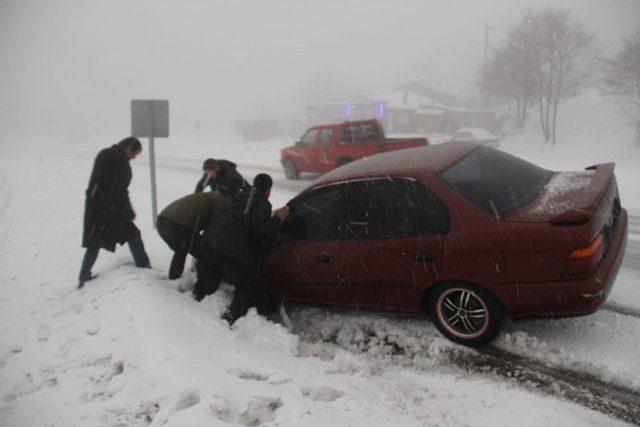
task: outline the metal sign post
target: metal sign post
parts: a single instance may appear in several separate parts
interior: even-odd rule
[[[153,226],[156,227],[157,209],[157,196],[156,183],[155,156],[154,137],[169,137],[169,105],[168,100],[131,100],[131,109],[132,135],[136,137],[147,137],[149,140],[149,153],[152,205],[152,218]]]
[[[149,148],[150,170],[151,189],[152,201],[152,220],[155,228],[157,216],[157,193],[156,184],[155,161],[154,138],[149,136]]]

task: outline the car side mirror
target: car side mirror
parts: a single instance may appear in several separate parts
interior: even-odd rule
[[[301,141],[295,141],[294,145],[297,147],[301,147],[302,145]]]

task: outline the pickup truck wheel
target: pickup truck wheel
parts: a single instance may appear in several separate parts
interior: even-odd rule
[[[299,172],[296,167],[292,160],[288,159],[284,159],[282,163],[284,168],[285,175],[287,179],[296,180],[299,176]]]
[[[496,337],[504,320],[503,310],[500,303],[490,292],[478,285],[467,283],[444,283],[437,286],[431,293],[429,301],[429,312],[433,322],[439,331],[449,339],[460,344],[471,346],[479,346],[490,342]]]

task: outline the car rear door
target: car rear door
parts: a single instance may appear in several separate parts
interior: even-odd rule
[[[347,185],[343,184],[326,186],[306,192],[289,203],[291,213],[282,225],[279,242],[262,257],[261,270],[261,280],[270,291],[288,300],[313,303],[330,303],[335,290],[340,246],[340,235],[344,218]]]
[[[341,247],[338,277],[341,293],[338,299],[348,305],[388,309],[419,310],[421,297],[426,286],[436,280],[443,261],[443,236],[449,228],[449,216],[443,203],[420,182],[407,178],[384,178],[353,182],[345,226],[345,236]]]
[[[341,128],[340,142],[336,146],[337,165],[346,161],[351,161],[375,154],[380,151],[379,147],[375,144],[375,141],[363,138],[367,136],[362,133],[363,129],[362,125],[358,123],[345,123]]]

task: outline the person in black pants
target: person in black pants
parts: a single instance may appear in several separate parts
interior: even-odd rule
[[[170,280],[178,279],[183,273],[186,256],[190,254],[198,259],[200,244],[200,232],[210,223],[211,219],[220,215],[229,205],[229,197],[217,191],[212,192],[194,193],[181,198],[171,203],[158,215],[157,224],[157,229],[160,236],[174,252],[170,266],[168,276]]]
[[[259,253],[274,242],[282,222],[289,213],[289,207],[285,205],[274,212],[272,217],[272,206],[268,200],[272,185],[272,178],[266,174],[257,174],[249,191],[239,192],[233,199],[231,205],[221,216],[214,218],[204,232],[202,237],[199,263],[198,274],[198,282],[203,282],[201,288],[212,287],[205,284],[219,281],[221,276],[235,286],[235,292],[232,302],[222,317],[231,325],[239,318],[245,315],[249,308],[255,306],[262,315],[271,308],[266,294],[260,287],[257,281],[257,266]]]
[[[132,172],[129,162],[135,158],[142,150],[142,145],[136,137],[128,137],[116,144],[100,151],[96,157],[86,193],[82,247],[86,248],[79,276],[78,288],[82,288],[86,282],[94,278],[91,270],[97,258],[100,248],[114,252],[116,244],[128,243],[136,266],[143,268],[150,268],[150,262],[145,250],[139,230],[133,222],[135,218],[135,213],[129,200],[128,189],[132,176]]]

